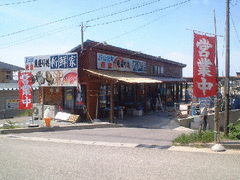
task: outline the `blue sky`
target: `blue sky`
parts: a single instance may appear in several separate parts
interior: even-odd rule
[[[1,21],[0,32],[0,61],[24,67],[24,57],[41,55],[65,53],[81,43],[81,30],[80,26],[83,21],[84,27],[84,41],[88,39],[100,42],[105,41],[111,45],[165,58],[187,64],[187,67],[183,69],[183,76],[190,77],[193,75],[193,32],[185,29],[191,29],[205,32],[214,33],[214,16],[213,11],[215,8],[217,23],[217,34],[223,35],[224,37],[218,37],[219,75],[225,75],[225,30],[226,0],[194,0],[181,4],[185,0],[114,0],[63,0],[59,1],[53,0],[0,0],[0,17]],[[235,76],[240,70],[240,13],[238,10],[240,7],[240,1],[236,0],[232,0],[230,6],[230,10],[233,21],[230,18],[230,75]]]

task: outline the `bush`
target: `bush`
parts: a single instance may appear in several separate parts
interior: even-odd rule
[[[240,124],[239,124],[235,126],[235,124],[234,123],[230,123],[228,126],[229,130],[229,133],[228,138],[231,139],[236,140],[240,140]]]

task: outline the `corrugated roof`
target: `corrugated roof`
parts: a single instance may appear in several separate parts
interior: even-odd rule
[[[93,70],[87,69],[83,69],[87,72],[93,75],[108,79],[112,80],[116,82],[133,83],[141,84],[142,83],[153,83],[172,82],[184,82],[185,80],[181,78],[171,78],[154,76],[150,76],[142,75],[131,72],[113,71],[95,69]]]
[[[4,91],[5,89],[5,91],[14,90],[19,90],[19,86],[18,83],[0,83],[0,91]],[[36,85],[34,88],[33,86],[33,90],[35,90],[39,89]]]
[[[24,68],[17,66],[6,63],[0,61],[0,69],[9,70],[16,71],[20,70],[24,70]]]

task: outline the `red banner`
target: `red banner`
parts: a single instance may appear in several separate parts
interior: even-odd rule
[[[210,36],[195,34],[194,32],[194,49],[193,70],[193,88],[194,92],[193,93],[195,97],[209,97],[215,95],[216,95],[217,91],[216,76],[215,57],[215,37],[208,37]]]
[[[19,72],[18,75],[19,91],[20,100],[19,105],[19,109],[31,109],[32,107],[32,97],[31,80],[31,73],[29,72],[22,72],[24,73]]]

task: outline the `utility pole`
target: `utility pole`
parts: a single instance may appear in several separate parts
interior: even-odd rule
[[[84,44],[83,41],[84,43],[83,32],[84,34],[83,29],[83,23],[82,21],[81,30],[81,54],[83,52],[84,48]]]
[[[217,89],[217,93],[215,97],[215,114],[214,118],[215,126],[215,143],[218,144],[220,143],[220,124],[219,107],[219,94],[218,77],[219,76],[218,69],[218,58],[217,41],[217,37],[216,22],[215,9],[213,10],[214,12],[214,19],[215,35],[215,40],[216,38],[215,45],[215,54],[216,62],[215,60],[216,70],[216,79]]]
[[[217,43],[217,39],[216,24],[215,9],[214,12],[214,19],[215,35],[215,51],[216,73],[217,92],[217,94],[215,96],[215,114],[214,118],[215,126],[215,132],[214,136],[215,144],[212,148],[213,151],[218,152],[225,151],[226,149],[220,143],[220,123],[219,104],[219,95],[218,78],[218,58]]]
[[[229,23],[229,0],[226,0],[226,54],[225,71],[225,83],[224,87],[225,97],[225,119],[224,130],[224,134],[227,135],[228,133],[228,129],[227,127],[229,123],[229,71],[230,51],[230,45],[229,40],[230,42],[229,36],[230,38],[229,28],[230,30]]]

